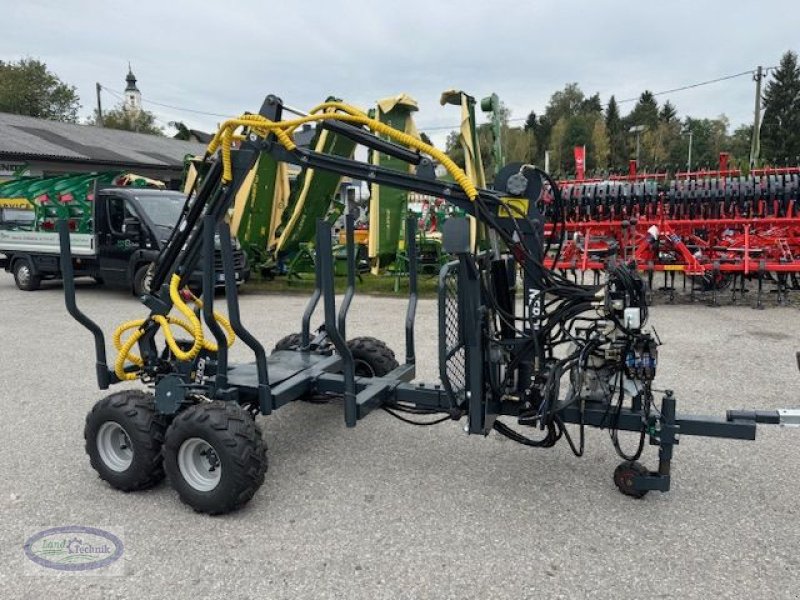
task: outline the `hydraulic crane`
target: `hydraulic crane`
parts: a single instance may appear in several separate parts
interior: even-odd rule
[[[204,159],[202,180],[188,196],[180,222],[157,259],[150,289],[141,297],[150,314],[120,326],[112,338],[118,355],[109,368],[103,331],[77,308],[69,261],[62,260],[68,311],[94,334],[98,384],[102,390],[121,381],[139,380],[153,391],[125,390],[99,400],[87,418],[85,436],[92,465],[109,484],[127,491],[149,487],[166,475],[183,500],[197,511],[216,514],[232,511],[249,501],[266,477],[266,449],[255,415],[267,415],[291,401],[322,396],[341,397],[348,428],[377,407],[398,415],[439,415],[435,421],[464,419],[466,433],[486,436],[492,431],[531,447],[550,447],[565,438],[576,455],[583,455],[585,427],[605,428],[623,461],[614,473],[614,482],[625,495],[641,497],[651,490],[668,491],[673,450],[682,434],[754,440],[757,423],[794,423],[800,418],[798,411],[729,411],[724,418],[680,415],[671,390],[657,398],[652,385],[658,361],[658,336],[647,330],[646,287],[633,266],[620,261],[610,265],[605,282],[592,286],[578,285],[546,265],[557,261],[565,236],[558,185],[543,170],[533,165],[509,164],[496,177],[493,189],[477,188],[443,152],[339,102],[326,102],[305,114],[268,95],[259,112],[223,123]],[[305,312],[300,333],[282,340],[270,355],[245,326],[240,314],[225,216],[242,181],[263,152],[282,162],[443,198],[479,221],[496,238],[490,250],[473,251],[467,219],[448,219],[443,232],[444,250],[454,258],[439,273],[439,385],[415,383],[416,258],[414,220],[406,226],[410,271],[404,364],[398,364],[393,352],[375,338],[346,339],[347,315],[356,285],[352,219],[347,219],[349,285],[337,313],[334,294],[331,231],[327,223],[318,222],[316,245],[316,287]],[[295,146],[291,133],[311,121],[376,152],[385,153],[414,167],[401,171]],[[215,313],[213,253],[216,242],[222,248],[228,319]],[[252,363],[232,363],[227,349],[237,336],[255,355]],[[188,276],[198,265],[205,275],[200,299],[184,289]],[[657,469],[649,470],[639,462],[647,442],[658,447]],[[634,451],[622,450],[619,431],[639,434]],[[325,323],[314,332],[311,327],[312,314],[321,300]],[[67,225],[59,227],[65,256],[69,256]],[[435,162],[447,170],[453,181],[436,178]],[[175,326],[189,334],[187,339],[175,339]],[[544,212],[544,199],[555,204]]]

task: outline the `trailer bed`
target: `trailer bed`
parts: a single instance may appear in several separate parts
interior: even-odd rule
[[[60,255],[59,235],[55,232],[41,231],[12,231],[0,230],[0,253],[31,253]],[[72,256],[95,256],[97,251],[96,235],[92,234],[86,234],[70,233],[71,252]]]

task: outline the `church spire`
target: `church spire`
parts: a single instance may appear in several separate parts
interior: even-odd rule
[[[123,104],[123,108],[130,116],[135,117],[141,112],[141,93],[136,84],[136,79],[129,62],[129,70],[126,79],[127,85],[125,89],[125,99]]]
[[[129,61],[129,70],[126,79],[127,85],[125,89],[126,92],[132,91],[139,92],[138,88],[136,84],[137,81],[135,76],[132,71],[131,66]]]

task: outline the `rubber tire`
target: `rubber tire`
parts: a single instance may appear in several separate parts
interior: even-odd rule
[[[373,337],[358,337],[347,341],[347,345],[352,354],[356,364],[356,376],[369,377],[375,376],[380,377],[387,374],[399,366],[394,353],[383,341]],[[363,367],[369,367],[370,372],[365,372]]]
[[[649,490],[640,490],[633,487],[632,478],[638,475],[646,475],[650,473],[643,465],[638,462],[625,461],[619,465],[614,471],[613,480],[619,491],[623,494],[637,499],[641,499],[647,494]]]
[[[40,288],[41,278],[39,275],[33,275],[33,266],[29,258],[19,258],[14,262],[13,271],[14,279],[18,289],[25,291],[34,291]],[[21,283],[19,275],[19,272],[23,267],[27,267],[31,273],[28,283]]]
[[[225,514],[240,509],[250,500],[263,483],[268,468],[267,451],[260,428],[246,411],[234,402],[212,401],[193,405],[182,412],[175,418],[167,431],[163,448],[164,464],[169,482],[178,493],[182,501],[198,512],[213,515]],[[221,463],[222,473],[219,483],[214,489],[207,492],[198,491],[185,481],[178,466],[178,453],[183,441],[195,437],[204,440],[213,447]]]
[[[153,395],[139,390],[125,390],[110,395],[97,402],[87,416],[84,431],[85,446],[91,465],[102,479],[115,488],[127,492],[148,489],[162,481],[165,475],[161,451],[167,424],[167,417],[156,413]],[[96,443],[98,430],[104,422],[114,421],[124,428],[127,433],[133,449],[133,460],[130,466],[123,472],[114,471],[106,466],[98,452]]]
[[[292,333],[282,338],[275,344],[274,351],[285,350],[300,350],[302,342],[302,333]]]
[[[148,272],[152,267],[152,263],[151,263],[140,266],[134,274],[132,290],[135,296],[139,297],[145,294],[144,285]]]

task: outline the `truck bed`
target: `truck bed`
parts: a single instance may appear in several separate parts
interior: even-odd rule
[[[0,253],[10,254],[15,253],[60,254],[59,236],[56,232],[42,231],[0,230]],[[94,234],[70,234],[71,251],[73,256],[95,256],[97,246]]]

